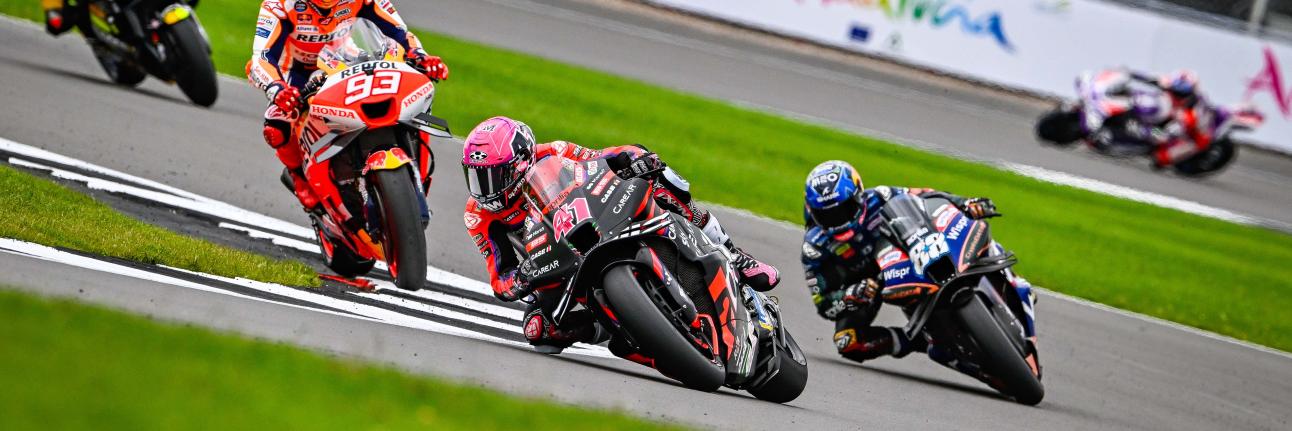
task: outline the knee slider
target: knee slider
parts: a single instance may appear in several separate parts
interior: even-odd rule
[[[288,123],[279,121],[266,121],[263,130],[263,136],[265,141],[271,148],[278,149],[287,143],[290,135],[290,126]]]

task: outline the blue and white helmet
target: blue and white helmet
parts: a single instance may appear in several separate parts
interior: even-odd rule
[[[865,205],[860,200],[864,185],[856,169],[845,161],[831,160],[817,165],[809,174],[805,183],[806,212],[810,220],[827,232],[833,233],[851,227],[865,217]]]

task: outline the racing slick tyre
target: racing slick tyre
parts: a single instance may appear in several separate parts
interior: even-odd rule
[[[1082,130],[1080,122],[1080,113],[1075,111],[1066,111],[1060,108],[1047,113],[1040,118],[1036,126],[1036,134],[1038,138],[1044,141],[1061,146],[1067,146],[1083,138],[1085,134]]]
[[[396,286],[401,289],[413,291],[421,289],[426,280],[426,241],[422,227],[417,188],[413,183],[409,165],[392,170],[375,170],[369,174],[375,185],[374,198],[382,218],[383,232],[383,248],[388,268]]]
[[[801,394],[807,384],[808,372],[806,357],[799,346],[790,333],[787,330],[785,334],[787,342],[786,346],[777,346],[777,352],[779,364],[779,372],[770,380],[758,387],[749,389],[750,393],[761,400],[779,403],[786,403],[795,399]]]
[[[147,77],[147,73],[137,64],[132,61],[123,58],[102,43],[90,37],[85,38],[89,44],[96,59],[111,81],[120,85],[132,87],[136,86]]]
[[[621,324],[641,350],[654,359],[656,368],[663,374],[679,381],[688,388],[709,392],[716,391],[725,381],[725,370],[722,365],[711,361],[668,320],[659,307],[647,294],[643,285],[639,282],[632,266],[624,264],[610,268],[604,277],[604,288],[610,305]]]
[[[214,104],[218,95],[218,88],[216,75],[206,40],[202,35],[195,19],[186,19],[176,23],[170,27],[171,43],[168,44],[173,53],[171,65],[177,84],[181,90],[193,103],[207,108]]]
[[[1208,149],[1173,165],[1173,169],[1180,175],[1192,178],[1202,178],[1219,173],[1232,162],[1236,155],[1236,148],[1233,142],[1226,138],[1215,140]]]
[[[1019,403],[1027,405],[1037,405],[1044,396],[1044,388],[1024,358],[1024,353],[1009,340],[1009,336],[997,320],[979,295],[974,296],[956,311],[957,316],[964,328],[976,343],[983,356],[981,365],[988,374],[1001,380],[1007,393]],[[1010,313],[1005,308],[1004,313]],[[1008,318],[1014,318],[1011,313]]]

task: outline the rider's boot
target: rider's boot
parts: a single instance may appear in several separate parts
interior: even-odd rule
[[[1153,153],[1153,170],[1159,170],[1171,166],[1196,152],[1195,145],[1192,145],[1184,139],[1176,138],[1167,141],[1157,146]]]
[[[560,327],[554,324],[539,307],[532,307],[526,314],[524,318],[524,335],[537,352],[547,354],[558,354],[576,342],[595,344],[603,342],[610,338],[609,332],[595,322],[591,312],[587,310],[577,310],[569,312]]]
[[[887,355],[897,358],[903,357],[913,351],[925,349],[927,345],[922,338],[913,340],[906,337],[903,328],[870,326],[856,329],[850,328],[841,330],[835,333],[834,340],[838,352],[843,356],[854,361],[861,362]]]
[[[714,243],[721,244],[729,251],[733,258],[732,263],[742,282],[758,291],[763,292],[770,290],[780,282],[779,271],[774,267],[756,259],[742,249],[734,245],[730,237],[721,226],[716,217],[713,213],[709,213],[707,219],[701,227],[704,234]]]
[[[280,178],[285,186],[294,194],[306,212],[314,212],[320,205],[319,200],[309,186],[303,175],[303,171],[299,169],[294,169],[284,168]]]
[[[307,212],[312,212],[319,207],[319,200],[310,187],[304,177],[303,169],[304,153],[300,146],[288,143],[290,132],[290,124],[285,121],[266,119],[263,131],[263,136],[267,144],[275,150],[277,156],[285,167],[281,178],[283,182],[293,193]]]

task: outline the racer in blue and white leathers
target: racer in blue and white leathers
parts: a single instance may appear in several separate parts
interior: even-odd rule
[[[886,355],[901,357],[913,351],[927,352],[932,360],[972,376],[982,378],[975,365],[958,363],[946,352],[924,339],[908,339],[901,328],[872,326],[881,305],[880,267],[875,256],[888,242],[877,229],[881,225],[880,210],[892,196],[908,194],[924,198],[941,197],[950,201],[969,217],[977,219],[999,216],[991,200],[983,198],[966,198],[930,189],[880,186],[866,190],[857,171],[845,161],[827,161],[813,169],[806,180],[804,213],[806,231],[802,248],[802,258],[807,284],[818,312],[822,317],[836,322],[834,341],[840,354],[846,358],[860,362]],[[1032,301],[1031,286],[1023,279],[1007,272],[1007,277],[1027,303],[1024,307],[1030,310]],[[998,244],[992,243],[992,253],[1004,252]],[[1032,337],[1030,315],[1025,326]]]

